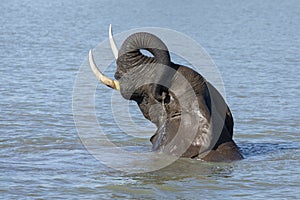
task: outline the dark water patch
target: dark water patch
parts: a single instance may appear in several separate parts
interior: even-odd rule
[[[257,156],[266,156],[269,154],[276,154],[280,152],[287,152],[289,151],[300,150],[300,144],[292,142],[290,143],[285,142],[281,143],[252,143],[240,142],[239,145],[240,149],[242,153],[245,157],[246,159],[249,158]]]

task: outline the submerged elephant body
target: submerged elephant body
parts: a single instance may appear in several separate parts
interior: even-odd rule
[[[188,67],[172,63],[166,46],[160,39],[153,35],[148,33],[140,32],[129,36],[124,42],[119,52],[115,77],[120,83],[122,96],[127,99],[136,101],[140,109],[145,117],[157,126],[157,130],[151,139],[153,146],[152,150],[161,151],[183,157],[198,158],[210,161],[221,161],[240,160],[242,156],[232,138],[233,134],[233,119],[230,111],[227,105],[217,90],[198,73]],[[142,54],[141,49],[148,50],[154,57],[149,57]]]
[[[156,125],[157,130],[150,140],[152,144],[152,150],[174,155],[181,157],[196,158],[208,161],[228,161],[239,160],[243,158],[237,146],[233,140],[233,126],[234,124],[231,112],[223,98],[217,90],[197,72],[190,68],[172,62],[167,47],[159,38],[152,34],[144,32],[141,32],[130,35],[123,43],[118,53],[117,66],[115,77],[119,82],[121,95],[126,99],[135,101],[145,117]],[[150,57],[142,54],[141,50],[148,50],[154,57]]]

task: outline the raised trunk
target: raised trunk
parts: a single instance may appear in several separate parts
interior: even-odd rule
[[[125,64],[121,62],[125,61],[126,66],[127,65],[131,65],[131,67],[135,67],[136,66],[136,62],[142,59],[142,60],[149,57],[144,55],[139,51],[142,49],[149,51],[154,57],[157,62],[168,66],[170,65],[170,56],[168,50],[166,46],[159,38],[152,34],[144,32],[139,32],[129,36],[124,42],[119,52],[118,64]]]
[[[153,83],[152,93],[155,98],[160,101],[162,96],[162,92],[167,92],[169,87],[170,87],[172,74],[176,73],[169,67],[172,66],[169,52],[166,46],[159,38],[152,34],[144,32],[139,32],[129,36],[124,42],[121,47],[118,57],[117,61],[118,69],[115,74],[115,78],[119,79],[130,70],[134,68],[137,69],[137,67],[144,65],[148,65],[157,69],[155,80]],[[140,53],[142,49],[150,52],[154,57],[149,57]],[[155,68],[157,67],[160,69]]]

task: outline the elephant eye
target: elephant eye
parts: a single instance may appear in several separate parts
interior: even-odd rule
[[[173,99],[172,96],[171,96],[168,94],[166,94],[163,100],[163,103],[168,104],[169,104],[172,99]]]

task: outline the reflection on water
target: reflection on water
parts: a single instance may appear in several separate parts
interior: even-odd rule
[[[209,1],[174,2],[168,1],[148,3],[144,1],[134,1],[82,0],[67,1],[12,0],[1,2],[0,55],[0,114],[0,199],[40,198],[71,199],[75,198],[96,199],[121,198],[154,199],[158,198],[207,199],[239,199],[243,198],[266,199],[295,199],[300,195],[298,191],[300,171],[299,108],[300,75],[299,66],[299,14],[300,4],[298,0],[282,1],[252,1],[246,2],[230,1],[225,4]],[[88,50],[93,48],[107,37],[107,28],[110,23],[114,25],[116,33],[137,27],[154,26],[174,29],[190,36],[202,45],[210,54],[219,68],[225,84],[227,100],[232,110],[235,121],[235,138],[246,159],[232,163],[209,163],[186,159],[180,159],[163,169],[144,174],[128,174],[109,168],[89,154],[79,139],[73,118],[72,105],[72,97],[74,81],[80,65],[87,56]],[[140,126],[142,130],[133,130],[132,135],[127,135],[117,127],[110,113],[112,91],[100,84],[96,91],[96,115],[111,141],[127,150],[147,152],[151,147],[149,139],[155,130],[153,126],[143,118],[133,103],[129,105],[133,121]],[[123,158],[113,153],[109,158],[122,164]],[[111,78],[116,66],[113,62],[107,72]],[[99,64],[106,62],[99,60]]]

